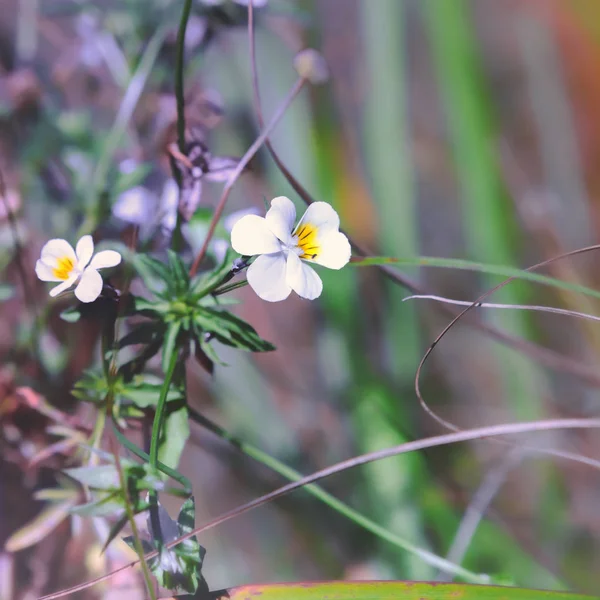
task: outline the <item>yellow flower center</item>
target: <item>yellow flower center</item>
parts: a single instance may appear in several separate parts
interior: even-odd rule
[[[309,223],[304,223],[296,230],[294,235],[297,237],[297,246],[302,250],[302,254],[300,254],[300,258],[305,259],[315,259],[321,251],[321,248],[318,242],[317,237],[318,231],[317,227]]]
[[[67,280],[70,276],[74,268],[74,264],[71,258],[67,257],[62,257],[57,260],[57,266],[53,270],[53,275],[58,279],[63,280]]]

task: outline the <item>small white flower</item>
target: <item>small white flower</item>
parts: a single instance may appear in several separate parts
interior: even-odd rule
[[[340,218],[333,208],[325,202],[316,202],[310,205],[295,228],[296,211],[294,205],[287,197],[278,197],[273,199],[265,218],[254,215],[244,216],[234,226],[231,233],[231,242],[235,251],[243,255],[259,255],[249,267],[247,275],[248,282],[258,296],[267,301],[274,302],[284,300],[294,290],[299,296],[313,300],[322,293],[322,281],[315,271],[306,263],[314,263],[333,269],[339,269],[348,263],[351,253],[350,245],[346,236],[339,231]]]
[[[86,303],[92,302],[97,299],[101,292],[103,284],[102,278],[97,269],[117,266],[121,261],[121,256],[118,252],[111,250],[102,251],[93,256],[94,250],[94,243],[91,235],[85,235],[78,241],[75,251],[65,239],[53,239],[48,241],[42,249],[40,258],[36,263],[35,270],[39,280],[55,282],[62,281],[59,285],[50,290],[50,296],[54,297],[77,283],[75,294],[80,301]]]

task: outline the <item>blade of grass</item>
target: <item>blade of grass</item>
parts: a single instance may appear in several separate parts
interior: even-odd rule
[[[366,85],[367,91],[362,132],[369,185],[379,221],[379,237],[384,253],[411,258],[419,255],[417,206],[414,190],[412,153],[407,101],[406,4],[397,0],[379,0],[375,2],[359,2],[361,30],[364,41]],[[364,471],[375,513],[391,528],[398,520],[408,526],[407,533],[421,545],[427,545],[419,489],[425,473],[412,460],[374,465]],[[384,361],[389,354],[389,364],[383,365],[402,389],[409,389],[409,382],[418,360],[418,350],[421,345],[416,308],[405,309],[401,301],[403,293],[394,286],[387,284],[389,303],[382,330],[385,344],[392,352],[382,354]],[[375,410],[369,399],[372,394],[381,394],[381,382],[371,381],[362,385],[364,393],[355,395],[355,433],[362,451],[371,451],[383,437],[390,446],[407,440],[384,415]],[[410,423],[412,399],[408,397],[398,400],[397,394],[382,393],[383,401],[390,404],[389,409],[402,414],[405,421]],[[400,574],[411,579],[426,579],[432,576],[431,569],[416,561],[404,561]],[[359,344],[355,353],[362,362],[362,350]]]
[[[515,226],[511,216],[511,206],[504,196],[492,146],[493,130],[489,101],[481,77],[481,71],[470,16],[470,4],[462,0],[426,0],[420,4],[425,20],[427,33],[448,127],[455,167],[459,182],[459,195],[462,205],[463,219],[467,245],[471,254],[478,257],[484,262],[497,262],[508,264],[513,263]],[[540,374],[530,361],[519,359],[497,348],[494,355],[499,365],[495,385],[504,386],[504,396],[518,418],[531,419],[540,414],[541,408],[539,404]],[[527,321],[522,313],[502,313],[496,317],[502,327],[521,337],[527,337]],[[527,304],[526,300],[513,288],[504,291],[500,301],[512,304]]]
[[[455,269],[480,272],[490,275],[496,275],[504,277],[512,277],[553,287],[563,290],[600,299],[600,291],[578,284],[568,282],[553,277],[531,272],[514,267],[460,259],[421,256],[412,258],[374,257],[370,256],[363,258],[353,258],[350,264],[354,266],[376,266],[381,265],[412,266]]]

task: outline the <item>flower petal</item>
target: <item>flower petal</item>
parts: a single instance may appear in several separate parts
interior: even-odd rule
[[[247,215],[236,222],[231,232],[231,244],[235,251],[243,255],[251,256],[259,254],[266,254],[279,252],[281,248],[280,243],[269,228],[265,219],[256,215]]]
[[[324,237],[331,232],[339,230],[340,220],[338,215],[331,205],[325,202],[313,202],[307,209],[297,225],[296,230],[300,229],[303,224],[308,223],[319,229],[319,238]]]
[[[59,258],[70,258],[74,265],[77,260],[75,252],[70,244],[64,239],[57,238],[49,240],[43,247],[41,251],[41,261],[48,266],[53,268],[57,266]]]
[[[43,281],[63,281],[54,275],[54,269],[41,261],[42,260],[36,260],[35,271],[38,278]]]
[[[257,295],[264,300],[271,302],[275,302],[283,300],[288,297],[292,289],[286,282],[286,259],[282,252],[272,254],[265,254],[258,257],[250,266],[247,273],[248,282]]]
[[[70,277],[57,286],[56,286],[50,290],[49,294],[52,298],[71,287],[75,282],[79,276],[76,274]]]
[[[270,229],[277,237],[280,240],[286,244],[292,244],[292,238],[291,233],[293,229],[296,217],[296,210],[292,201],[286,197],[282,196],[274,198],[271,202],[271,207],[267,213],[265,218]]]
[[[300,296],[307,299],[312,300],[320,296],[322,292],[323,285],[321,280],[317,273],[309,266],[301,261],[299,257],[294,253],[290,252],[287,258],[286,281],[289,286]]]
[[[351,248],[347,236],[338,231],[332,231],[319,239],[320,247],[320,253],[311,261],[334,270],[340,269],[349,262],[351,254]]]
[[[121,256],[119,252],[112,250],[106,250],[97,253],[93,258],[89,264],[89,268],[95,270],[103,268],[113,267],[121,263]]]
[[[79,270],[83,270],[88,264],[93,254],[94,248],[94,244],[93,239],[91,235],[84,235],[77,243],[75,251],[78,260],[77,266]]]
[[[75,290],[75,296],[82,302],[87,303],[92,302],[98,298],[102,290],[103,282],[101,275],[91,266],[85,269]]]

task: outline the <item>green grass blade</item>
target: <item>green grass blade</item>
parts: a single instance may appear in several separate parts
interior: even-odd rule
[[[371,257],[356,259],[350,264],[358,267],[382,265],[431,267],[438,268],[445,268],[481,272],[490,275],[496,275],[506,278],[512,277],[561,289],[567,291],[600,299],[600,292],[586,286],[571,283],[538,273],[504,265],[497,265],[467,260],[423,256],[415,258]]]
[[[492,586],[419,582],[383,581],[363,581],[359,582],[312,582],[285,584],[248,585],[228,589],[223,593],[216,592],[213,597],[220,598],[226,597],[230,600],[245,600],[249,598],[259,597],[263,600],[321,600],[325,598],[329,600],[591,600],[596,597],[570,593]]]

